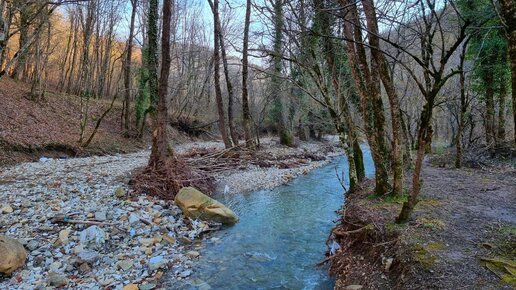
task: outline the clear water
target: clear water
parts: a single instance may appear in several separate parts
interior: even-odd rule
[[[334,281],[327,275],[327,268],[314,266],[325,258],[324,254],[327,248],[325,244],[329,231],[338,217],[336,211],[340,209],[343,203],[343,191],[336,174],[347,175],[347,160],[343,157],[338,157],[327,165],[295,179],[286,185],[269,190],[263,190],[250,193],[227,196],[214,196],[219,200],[233,209],[240,217],[239,223],[211,234],[207,239],[199,260],[194,266],[195,272],[188,280],[179,285],[174,285],[173,288],[184,289],[247,289],[333,289]],[[368,149],[364,148],[366,174],[371,175],[374,170]]]

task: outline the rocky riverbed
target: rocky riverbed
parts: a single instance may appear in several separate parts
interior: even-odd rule
[[[0,234],[18,239],[27,248],[28,256],[26,265],[9,277],[0,275],[0,289],[41,289],[64,286],[76,289],[151,289],[159,287],[159,280],[165,271],[180,279],[187,279],[192,273],[193,260],[199,256],[200,244],[196,242],[204,232],[212,229],[208,223],[186,218],[175,204],[143,195],[131,198],[127,198],[128,182],[132,172],[146,163],[150,152],[144,151],[132,154],[59,160],[42,158],[39,162],[27,163],[4,169],[0,172]],[[299,167],[286,169],[253,167],[243,170],[218,173],[216,177],[220,189],[230,193],[274,187],[327,162],[318,160]],[[275,154],[285,154],[297,150],[322,153],[323,143],[305,143],[294,149],[280,147],[270,140],[266,140],[265,149]],[[214,142],[198,142],[176,146],[177,153],[182,153],[194,147],[221,148],[222,144]],[[327,156],[339,154],[325,152]]]

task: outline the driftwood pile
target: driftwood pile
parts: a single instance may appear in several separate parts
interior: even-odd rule
[[[275,166],[282,169],[287,168],[294,168],[305,165],[312,161],[318,161],[325,160],[325,156],[312,153],[307,151],[303,152],[284,155],[279,154],[275,155],[269,152],[250,150],[241,145],[230,148],[221,150],[202,148],[193,148],[181,156],[186,161],[187,165],[198,170],[210,173],[217,173],[229,170],[243,170],[247,168],[251,165],[257,166],[263,168],[267,168]]]

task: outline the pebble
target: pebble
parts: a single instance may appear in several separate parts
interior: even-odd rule
[[[141,284],[139,287],[140,290],[151,290],[155,288],[156,288],[156,284],[150,283],[143,283],[145,284]]]
[[[125,188],[119,187],[118,187],[115,192],[115,197],[120,198],[121,198],[125,197],[126,193],[124,189]],[[134,285],[133,283],[132,285]]]
[[[14,211],[12,207],[8,205],[4,205],[0,208],[0,212],[3,214],[8,214],[13,212]]]
[[[167,262],[163,257],[164,256],[156,256],[151,258],[150,259],[148,265],[149,266],[149,270],[152,271],[156,270],[164,266]]]
[[[105,211],[97,211],[99,212],[95,212],[94,217],[95,215],[95,220],[100,221],[106,221],[107,219],[107,212]]]
[[[69,279],[65,276],[67,275],[51,272],[48,275],[47,279],[47,283],[51,286],[62,287],[68,284],[69,283]]]
[[[105,242],[106,238],[106,233],[99,227],[95,225],[89,227],[80,233],[80,240],[81,244],[86,245],[90,245],[94,247],[97,247]]]
[[[71,232],[71,229],[67,228],[68,229],[61,230],[58,235],[58,239],[56,241],[56,245],[64,245],[68,244],[69,240],[69,236]]]
[[[185,270],[179,273],[179,275],[181,278],[185,278],[190,276],[192,274],[192,270],[188,269],[186,270]]]
[[[128,284],[124,286],[123,289],[124,290],[139,290],[139,288],[137,284]]]
[[[27,244],[27,248],[31,251],[35,251],[39,246],[38,242],[35,240],[30,240]]]
[[[189,251],[187,252],[187,256],[188,256],[192,258],[196,258],[200,256],[199,252],[195,251]]]
[[[98,252],[89,250],[83,250],[77,254],[78,262],[81,263],[87,263],[91,264],[95,262],[99,259],[100,255]]]
[[[130,260],[124,260],[117,262],[116,266],[124,271],[126,271],[133,267],[134,262]]]

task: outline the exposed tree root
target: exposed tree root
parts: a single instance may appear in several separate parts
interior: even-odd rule
[[[193,169],[185,163],[182,159],[176,158],[170,158],[158,166],[146,166],[141,171],[137,172],[131,181],[132,189],[131,194],[143,193],[169,200],[174,199],[175,196],[182,187],[192,186],[200,190],[206,194],[211,194],[214,190],[214,178],[199,170]]]
[[[321,262],[330,264],[330,274],[337,277],[337,284],[335,289],[345,289],[346,285],[358,284],[367,289],[374,289],[383,287],[388,288],[394,286],[397,282],[397,278],[404,270],[402,265],[396,256],[399,245],[399,240],[396,233],[385,229],[385,225],[388,219],[377,211],[373,211],[369,208],[360,204],[373,189],[374,185],[371,181],[366,181],[361,190],[356,191],[346,199],[345,212],[340,223],[331,232],[327,242],[329,246],[335,242],[341,247],[334,253],[328,253],[328,258]],[[386,270],[386,261],[390,259],[389,265]],[[387,279],[383,277],[389,277],[395,279]],[[364,277],[363,273],[368,273]]]

